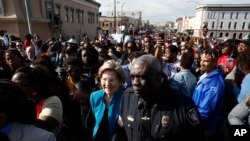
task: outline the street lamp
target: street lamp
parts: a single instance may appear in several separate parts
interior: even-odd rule
[[[202,8],[204,8],[204,4],[202,3],[200,3],[196,1],[186,1],[189,3],[195,3],[199,5],[197,8],[199,8],[200,6],[201,10],[201,16],[200,27],[199,25],[200,28],[198,32],[199,36],[201,37],[202,32],[200,31],[202,31],[203,19],[203,13],[204,9]]]
[[[125,2],[123,2],[121,6],[121,16],[123,16],[123,7],[125,4]]]

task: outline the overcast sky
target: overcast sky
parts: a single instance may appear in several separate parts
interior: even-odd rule
[[[123,9],[123,11],[141,11],[142,13],[142,19],[145,21],[149,20],[151,24],[152,23],[156,23],[155,22],[163,24],[167,21],[175,21],[177,18],[185,16],[195,16],[195,8],[200,4],[246,4],[250,4],[250,0],[116,0],[117,4],[117,10],[121,12],[121,6],[124,2]],[[106,15],[107,11],[113,11],[114,9],[114,0],[95,0],[101,4],[100,10],[98,11],[102,12],[102,15]]]

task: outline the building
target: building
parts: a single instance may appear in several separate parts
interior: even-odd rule
[[[132,31],[130,30],[134,30],[137,28],[141,25],[141,13],[140,11],[138,12],[125,11],[123,12],[117,11],[116,16],[116,21],[113,12],[107,12],[107,16],[101,16],[99,20],[99,26],[103,34],[104,33],[107,35],[114,33],[122,33],[120,32],[126,33]]]
[[[196,9],[196,14],[195,19],[189,20],[188,23],[183,22],[183,24],[190,24],[190,29],[191,27],[194,31],[194,36],[199,37],[201,37],[202,32],[201,31],[202,27],[204,23],[208,25],[208,29],[209,29],[208,35],[209,37],[220,38],[233,38],[240,39],[250,33],[250,4],[202,4],[204,5],[199,5]]]
[[[69,37],[73,36],[78,40],[84,34],[88,34],[88,37],[93,38],[97,36],[98,29],[99,15],[99,10],[100,4],[92,0],[20,0],[16,1],[10,0],[0,0],[0,29],[6,30],[8,35],[14,35],[20,37],[24,40],[25,34],[30,33],[32,34],[37,33],[42,40],[46,40],[51,36],[58,37],[60,34]]]
[[[134,27],[137,27],[141,25],[142,18],[142,14],[141,11],[116,11],[116,17],[127,17],[129,18],[129,22],[131,22],[128,24],[133,24]],[[107,14],[108,17],[114,17],[114,12],[112,11],[113,12],[108,11]]]
[[[177,32],[179,32],[183,31],[183,18],[178,18],[177,20],[176,18],[175,27],[176,31],[177,29]]]
[[[101,16],[99,20],[99,26],[101,30],[101,32],[107,34],[105,35],[109,35],[113,33],[117,33],[116,32],[119,27],[120,25],[121,27],[121,18],[118,18],[116,17],[117,26],[115,23],[115,21],[114,17],[102,16]]]

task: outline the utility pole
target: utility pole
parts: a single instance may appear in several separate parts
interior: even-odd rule
[[[121,17],[121,27],[124,26],[123,23],[123,7],[125,3],[124,1],[121,6],[121,15],[120,13]],[[125,29],[120,29],[123,30]]]
[[[116,33],[116,23],[117,25],[116,20],[116,0],[114,0],[114,33]]]

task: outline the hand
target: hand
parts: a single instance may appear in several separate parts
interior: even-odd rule
[[[246,103],[247,106],[250,107],[250,97],[249,97]]]
[[[203,38],[204,37],[206,37],[208,32],[208,30],[207,26],[204,26],[202,29]]]

